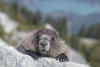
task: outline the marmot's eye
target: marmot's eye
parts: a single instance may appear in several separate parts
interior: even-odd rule
[[[55,40],[55,37],[53,37],[52,40]]]

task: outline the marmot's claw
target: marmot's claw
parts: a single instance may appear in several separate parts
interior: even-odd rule
[[[59,55],[56,57],[56,60],[59,60],[59,62],[67,62],[68,61],[68,57],[64,54],[63,53]]]

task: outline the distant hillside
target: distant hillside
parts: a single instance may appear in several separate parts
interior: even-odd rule
[[[93,13],[86,16],[82,16],[78,14],[71,12],[65,13],[67,12],[61,11],[56,11],[50,14],[55,18],[56,17],[58,17],[67,16],[68,22],[71,23],[73,33],[78,33],[79,30],[82,25],[85,25],[87,28],[92,25],[96,24],[100,24],[100,13],[99,12],[97,13]]]
[[[46,7],[47,11],[44,12],[43,15],[46,15],[46,13],[49,13],[55,17],[57,17],[57,16],[63,16],[64,15],[65,16],[66,15],[67,16],[68,22],[71,22],[72,25],[71,26],[72,26],[72,31],[73,31],[73,33],[78,33],[79,28],[80,29],[81,26],[82,26],[83,24],[86,25],[87,28],[89,26],[93,24],[97,24],[100,23],[100,12],[91,13],[92,14],[86,15],[86,16],[82,16],[82,15],[80,15],[80,13],[72,13],[76,11],[73,11],[72,12],[69,10],[69,11],[66,11],[64,12],[64,9],[67,9],[67,7],[65,8],[64,9],[60,8],[57,10],[57,9],[51,7],[51,8],[48,9]],[[25,4],[28,5],[27,7],[29,7],[29,9],[33,10],[34,12],[35,8],[39,8],[42,5],[43,6],[43,5],[46,6],[45,4],[49,4],[49,5],[47,5],[47,6],[50,6],[51,4],[49,4],[49,2],[45,3],[46,2],[46,0],[30,0],[28,1],[28,0],[18,0],[19,5],[21,4],[21,5],[25,5]],[[100,3],[100,0],[75,0],[75,1],[78,1],[78,2],[90,3],[89,6],[90,4],[93,4],[93,5],[95,4],[95,5]],[[7,1],[12,1],[12,0],[3,0],[7,2]],[[59,7],[59,5],[56,5],[57,7]],[[56,0],[55,3],[56,4],[56,1],[59,2]],[[43,12],[42,10],[39,11]],[[42,3],[45,3],[45,4],[42,4]],[[66,2],[69,0],[65,1]],[[72,0],[73,2],[74,0]],[[60,12],[59,10],[61,10]],[[51,0],[54,1],[54,0]],[[29,4],[32,4],[32,5]],[[29,5],[30,5],[30,8]],[[73,9],[73,8],[70,8]],[[32,7],[31,6],[32,6]],[[62,6],[61,6],[62,7]],[[51,8],[52,8],[52,9]],[[43,9],[44,10],[44,9]],[[50,10],[49,9],[50,9]],[[55,10],[56,10],[56,11]]]
[[[72,13],[68,13],[67,16],[69,21],[72,22],[72,29],[74,33],[77,33],[81,26],[84,25],[88,28],[90,26],[96,24],[100,24],[100,13],[96,13],[90,14],[86,16],[82,16],[77,14]]]

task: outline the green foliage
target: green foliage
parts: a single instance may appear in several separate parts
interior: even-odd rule
[[[79,48],[80,44],[80,38],[74,35],[72,35],[70,39],[70,44],[72,48],[79,50],[80,46]]]
[[[100,39],[100,24],[95,24],[97,25],[93,25],[87,28],[89,29],[86,29],[84,25],[80,28],[80,30],[78,34],[80,36],[92,38]]]
[[[86,36],[88,37],[92,37],[93,38],[95,36],[94,31],[95,31],[94,26],[92,26],[88,28]]]
[[[6,33],[5,34],[4,29],[2,25],[0,23],[0,38],[5,39],[4,37]]]
[[[6,12],[9,16],[11,18],[18,22],[19,25],[17,29],[20,30],[27,30],[38,29],[43,27],[42,20],[42,15],[40,11],[39,10],[35,12],[34,13],[23,6],[24,7],[19,7],[18,4],[17,0],[12,2],[6,7],[8,7],[8,11],[7,9]]]
[[[23,24],[24,23],[28,25],[34,25],[34,14],[26,8],[25,7],[21,7],[23,8],[20,8],[19,13],[20,11],[20,18],[24,20],[24,22],[20,22]],[[26,22],[25,23],[25,21],[26,21]]]
[[[27,8],[24,7],[19,9],[21,10],[19,11],[24,19],[24,20],[28,22],[25,24],[36,26],[41,24],[42,20],[42,15],[40,11],[39,10],[34,13],[27,9]]]
[[[33,25],[40,25],[42,22],[42,15],[39,9],[38,11],[36,11],[34,22],[35,24]]]
[[[42,25],[33,26],[25,25],[19,25],[17,29],[21,31],[23,30],[23,31],[36,30],[42,28],[44,28],[44,25],[40,24]]]
[[[63,39],[66,39],[67,33],[67,22],[66,17],[62,17],[64,18],[58,18],[58,20],[56,21],[58,21],[55,26],[55,28],[59,31],[61,36],[62,36]]]
[[[45,23],[49,23],[53,25],[54,25],[55,21],[51,16],[50,14],[47,14],[45,19]]]
[[[78,34],[80,36],[85,36],[86,34],[86,30],[84,24],[80,29],[80,30]]]
[[[4,8],[4,4],[2,0],[0,0],[0,9],[2,12]]]
[[[90,52],[89,57],[88,57],[90,62],[92,66],[93,67],[100,67],[100,42],[93,45],[95,46],[91,48]]]
[[[8,15],[15,20],[17,19],[18,11],[18,2],[16,1],[12,2],[11,2],[8,7],[8,10],[6,10]]]
[[[45,26],[42,24],[42,16],[40,11],[38,11],[35,13],[32,12],[25,8],[20,8],[20,13],[18,17],[19,23],[20,21],[18,28],[18,30],[29,30],[42,28]],[[20,14],[21,14],[21,15],[20,16]]]
[[[72,35],[70,39],[70,46],[79,52],[86,58],[87,48],[85,44],[81,43],[81,38],[75,35]]]

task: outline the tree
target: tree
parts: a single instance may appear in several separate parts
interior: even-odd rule
[[[0,9],[2,12],[4,8],[4,4],[2,0],[0,0]]]
[[[84,24],[80,29],[80,30],[78,34],[80,36],[85,36],[86,34],[86,30]]]
[[[51,23],[52,21],[53,20],[54,21],[51,16],[49,15],[51,14],[48,14],[45,19],[45,23]]]
[[[100,24],[96,24],[98,25],[95,25],[95,29],[93,30],[95,30],[94,35],[96,36],[93,36],[97,39],[100,39]]]
[[[96,39],[100,39],[100,24],[98,24],[96,25],[90,26],[87,31],[86,34],[87,37],[96,38]]]
[[[33,20],[34,24],[35,25],[40,25],[42,22],[42,15],[39,9],[37,12],[36,10],[34,21]]]
[[[91,49],[90,52],[89,57],[88,57],[92,67],[100,67],[100,43],[96,43]]]
[[[12,18],[16,20],[17,19],[18,11],[18,7],[19,9],[18,5],[18,1],[16,0],[12,2],[8,5],[8,15]]]
[[[86,36],[88,37],[92,37],[93,39],[95,30],[94,26],[92,26],[88,28]]]
[[[58,18],[57,23],[56,21],[55,27],[60,33],[60,34],[64,40],[65,38],[66,40],[67,34],[67,21],[65,16],[61,18]]]
[[[5,34],[4,29],[2,25],[0,23],[0,36],[3,40],[4,38],[4,37],[6,33]]]
[[[70,43],[71,47],[79,51],[81,45],[80,44],[80,38],[76,37],[78,36],[72,35],[70,39]]]

